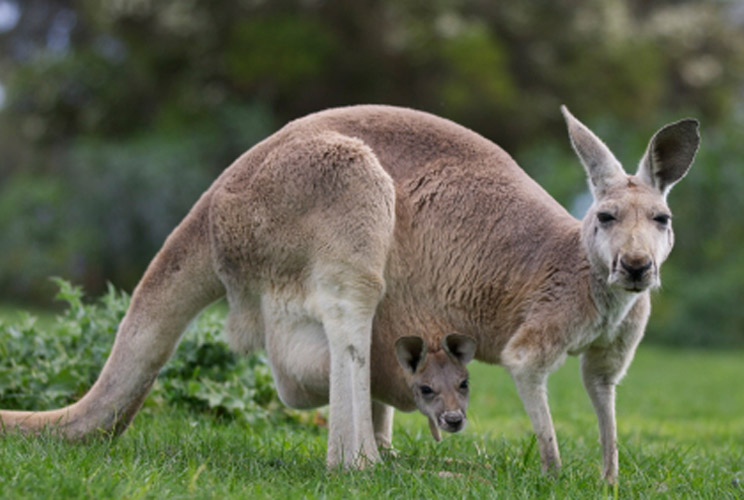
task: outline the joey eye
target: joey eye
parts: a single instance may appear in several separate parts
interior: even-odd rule
[[[469,383],[468,379],[466,379],[462,381],[459,388],[465,390],[469,388]]]
[[[602,224],[608,224],[616,220],[615,216],[608,212],[599,212],[598,214],[597,212],[597,217],[598,221]]]
[[[426,385],[421,385],[420,387],[420,391],[422,395],[427,396],[433,394],[434,391],[433,390],[430,386]]]
[[[662,214],[654,217],[653,220],[659,224],[663,226],[664,226],[668,225],[672,217],[666,214]]]

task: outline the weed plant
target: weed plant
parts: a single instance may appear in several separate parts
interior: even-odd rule
[[[41,410],[64,406],[80,398],[94,382],[110,352],[117,329],[129,305],[129,296],[111,286],[102,298],[89,303],[84,301],[81,289],[61,279],[54,279],[59,288],[57,298],[67,303],[67,309],[53,321],[48,321],[41,327],[34,316],[23,314],[18,322],[0,321],[0,407],[8,409]],[[279,403],[268,367],[262,353],[244,357],[235,355],[221,338],[224,315],[221,308],[217,307],[204,312],[189,328],[174,355],[161,373],[147,402],[149,407],[167,404],[198,412],[205,412],[249,422],[257,419],[290,417]]]

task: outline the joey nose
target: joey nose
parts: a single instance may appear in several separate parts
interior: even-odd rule
[[[445,415],[445,421],[449,424],[454,426],[460,424],[462,421],[462,417],[458,414],[450,415],[452,414],[448,415]]]
[[[464,423],[464,417],[462,413],[458,411],[449,411],[442,414],[443,428],[451,432],[457,432],[463,427]]]
[[[631,279],[635,281],[641,280],[646,272],[652,267],[652,260],[646,256],[625,256],[620,261],[621,266]]]

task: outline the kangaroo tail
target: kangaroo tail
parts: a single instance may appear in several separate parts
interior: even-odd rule
[[[151,263],[133,294],[130,306],[118,330],[112,351],[93,387],[77,402],[61,409],[37,412],[0,410],[0,431],[30,433],[49,427],[70,439],[82,438],[98,431],[118,434],[126,428],[142,404],[161,368],[170,357],[184,329],[200,310],[223,295],[225,291],[213,269],[210,247],[209,226],[209,205],[211,196],[209,191],[204,194],[181,224],[173,231]]]

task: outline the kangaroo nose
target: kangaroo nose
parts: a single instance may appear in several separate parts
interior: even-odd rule
[[[463,415],[459,412],[455,411],[448,411],[443,414],[442,418],[447,427],[454,429],[459,429],[463,423],[464,419]]]
[[[461,423],[462,419],[462,418],[459,414],[457,415],[445,415],[445,420],[448,424],[453,425],[455,425]]]
[[[652,260],[646,256],[632,255],[634,256],[624,256],[620,261],[622,267],[633,280],[636,281],[640,280],[647,271],[652,267]]]

